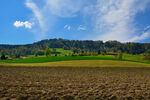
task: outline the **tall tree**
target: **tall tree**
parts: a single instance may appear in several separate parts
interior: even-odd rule
[[[123,57],[123,53],[120,51],[118,51],[118,59],[122,59]]]
[[[46,46],[45,53],[45,54],[47,57],[51,55],[51,51],[48,46]]]

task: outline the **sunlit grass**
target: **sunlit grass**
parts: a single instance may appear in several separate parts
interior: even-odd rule
[[[12,67],[10,66],[18,67],[16,66],[21,67],[150,67],[150,64],[140,63],[136,62],[122,61],[105,60],[104,60],[76,60],[72,61],[60,61],[54,62],[38,63],[0,63],[0,66],[5,66]]]
[[[143,55],[136,55],[124,54],[123,57],[123,59],[119,59],[112,55],[106,55],[90,56],[54,56],[50,57],[40,56],[38,57],[30,56],[26,59],[21,59],[5,60],[0,60],[0,62],[11,63],[41,63],[50,62],[65,61],[80,60],[106,60],[121,61],[126,61],[135,62],[146,63],[150,64],[150,61],[146,60],[145,60]]]
[[[7,60],[0,60],[0,62],[15,63],[39,63],[50,62],[63,61],[78,60],[120,60],[118,59],[113,57],[101,56],[59,56],[49,57],[45,57],[41,56],[43,57],[30,57],[26,59],[21,59]]]

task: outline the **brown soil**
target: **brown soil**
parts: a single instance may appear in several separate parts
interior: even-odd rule
[[[106,100],[111,99],[109,100],[123,99],[128,100],[137,99],[141,100],[142,99],[150,99],[150,68],[66,68],[59,67],[57,68],[43,68],[35,67],[37,68],[17,67],[0,67],[0,100]]]

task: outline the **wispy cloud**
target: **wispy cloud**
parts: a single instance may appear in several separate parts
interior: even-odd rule
[[[45,28],[44,19],[40,10],[34,2],[31,1],[33,0],[27,0],[26,2],[26,6],[31,9],[34,15],[38,21],[38,23],[39,23],[41,28]]]
[[[123,42],[132,40],[132,38],[137,37],[137,29],[135,24],[135,18],[138,13],[143,12],[145,11],[148,6],[149,8],[150,1],[148,0],[140,1],[142,0],[108,0],[110,1],[102,0],[98,0],[97,3],[96,8],[97,10],[95,16],[96,14],[95,26],[96,32],[99,33],[99,37],[96,39],[101,39],[105,41],[110,40],[116,40],[121,41]],[[148,35],[144,35],[144,37],[146,36]],[[137,40],[135,39],[134,39],[135,41]],[[142,34],[141,36],[143,36]]]
[[[46,0],[46,4],[48,5],[48,8],[52,14],[60,17],[73,17],[77,16],[77,12],[79,12],[82,6],[84,0]]]
[[[33,25],[34,24],[27,21],[23,22],[19,21],[15,21],[13,25],[18,28],[19,27],[24,27],[28,29],[31,29]]]
[[[26,5],[30,10],[31,8],[31,10],[33,13],[34,17],[32,18],[31,18],[35,23],[39,25],[40,29],[34,29],[33,31],[37,37],[35,38],[40,39],[41,39],[45,37],[47,30],[48,30],[46,24],[43,14],[42,10],[43,8],[40,9],[36,4],[37,3],[35,3],[31,0],[26,0],[25,6]]]
[[[146,32],[144,32],[144,33],[138,36],[133,37],[131,40],[128,41],[135,42],[136,42],[147,39],[150,37],[150,31]]]
[[[150,26],[148,26],[144,28],[144,30],[141,35],[138,35],[134,37],[130,40],[128,41],[134,41],[135,42],[147,39],[150,37]]]
[[[32,11],[34,16],[30,19],[37,25],[35,26],[40,26],[35,28],[34,28],[33,32],[38,39],[41,39],[46,38],[47,35],[52,36],[56,34],[54,32],[52,35],[52,33],[54,29],[55,28],[52,28],[56,23],[57,20],[59,20],[59,18],[65,18],[76,17],[78,12],[79,12],[82,6],[83,2],[84,1],[79,0],[73,1],[75,0],[47,0],[43,1],[43,5],[42,3],[40,7],[39,4],[41,1],[40,2],[36,2],[36,0],[26,0],[25,4],[27,8],[28,8]],[[67,29],[70,30],[71,28],[71,26],[68,26]]]
[[[91,35],[90,33],[86,34],[91,38],[88,39],[103,40],[105,41],[110,40],[116,40],[124,42],[129,41],[140,41],[145,39],[150,36],[148,34],[149,32],[147,31],[139,33],[138,27],[136,26],[136,22],[135,18],[137,14],[142,13],[146,11],[150,4],[150,0],[95,0],[94,2],[89,0],[45,0],[39,7],[39,3],[35,0],[26,0],[26,6],[32,11],[34,16],[30,19],[35,23],[35,26],[39,26],[40,27],[35,27],[33,31],[40,39],[42,39],[48,35],[52,35],[53,37],[55,34],[55,28],[51,27],[54,26],[58,22],[64,18],[65,18],[66,21],[67,18],[73,20],[74,17],[78,17],[82,16],[86,23],[81,23],[84,24],[77,27],[77,31],[84,31],[88,29],[91,29]],[[64,28],[68,30],[71,30],[71,26],[65,24]],[[54,34],[49,34],[49,33],[53,33]],[[88,19],[92,19],[91,21]]]
[[[65,24],[64,29],[70,30],[71,28],[71,26],[70,25],[66,25]]]
[[[149,25],[145,27],[144,30],[145,31],[149,30],[150,29],[150,25]]]
[[[86,30],[86,26],[80,25],[77,30],[79,31],[83,30],[81,31],[85,31]]]

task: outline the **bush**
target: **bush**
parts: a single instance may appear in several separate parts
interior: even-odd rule
[[[5,55],[2,55],[1,58],[3,60],[7,59],[6,58]]]

